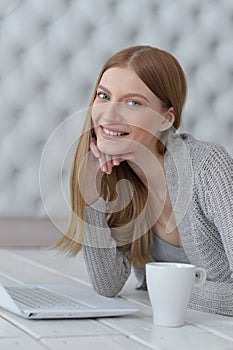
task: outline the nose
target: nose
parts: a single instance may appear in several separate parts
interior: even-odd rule
[[[105,124],[118,122],[123,122],[123,116],[122,112],[121,103],[117,102],[110,102],[102,104],[101,105],[100,109],[101,117],[101,118]]]

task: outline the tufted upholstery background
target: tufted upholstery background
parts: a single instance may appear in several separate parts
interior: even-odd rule
[[[233,97],[233,0],[138,0],[0,0],[0,170],[0,216],[46,217],[46,212],[40,196],[39,181],[39,168],[42,152],[51,133],[69,116],[87,106],[100,68],[106,59],[114,52],[127,46],[138,44],[149,44],[169,51],[177,57],[186,72],[189,88],[182,129],[201,139],[221,143],[233,154],[233,117],[231,108]],[[55,213],[62,214],[53,180],[58,176],[56,167],[50,166],[46,173],[46,184],[47,198]],[[68,184],[70,160],[66,160],[63,171],[64,183]],[[79,118],[76,131],[78,137],[82,124],[82,118]],[[58,146],[55,153],[60,151]]]

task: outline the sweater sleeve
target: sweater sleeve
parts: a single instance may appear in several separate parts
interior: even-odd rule
[[[209,164],[202,173],[203,179],[206,189],[205,198],[206,202],[204,206],[208,207],[208,214],[211,218],[213,224],[219,233],[227,259],[226,269],[229,269],[230,278],[226,281],[213,281],[207,280],[203,286],[198,288],[194,288],[190,304],[190,307],[204,311],[226,315],[233,316],[233,160],[223,147],[218,146],[218,151],[212,153],[209,159]],[[216,260],[216,264],[221,262],[221,258],[220,260]]]
[[[93,207],[86,207],[85,216],[85,220],[84,239],[82,249],[89,276],[94,289],[99,294],[109,297],[114,297],[121,291],[131,272],[131,266],[129,256],[129,252],[122,252],[117,248],[116,241],[112,238],[110,229],[107,224],[105,214],[105,207],[102,198],[96,202],[98,203],[95,210]]]

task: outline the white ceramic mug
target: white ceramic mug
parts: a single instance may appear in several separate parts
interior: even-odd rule
[[[184,321],[187,308],[191,295],[193,287],[202,285],[206,279],[206,273],[205,269],[197,267],[193,265],[180,263],[157,263],[155,262],[146,264],[146,275],[147,287],[153,311],[153,323],[160,326],[175,327],[184,325]]]

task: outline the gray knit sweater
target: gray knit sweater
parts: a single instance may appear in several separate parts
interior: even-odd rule
[[[184,250],[190,263],[206,269],[207,273],[207,279],[204,285],[194,288],[190,302],[189,307],[197,310],[233,316],[233,160],[226,150],[221,146],[195,140],[190,134],[172,134],[168,140],[164,163],[169,193]],[[118,250],[115,240],[111,237],[111,231],[106,222],[104,201],[100,198],[95,205],[86,209],[86,220],[83,247],[83,252],[91,282],[95,290],[100,294],[111,297],[115,296],[120,292],[131,272],[131,266],[128,252],[124,253]],[[138,282],[138,287],[145,285],[145,268],[134,269]]]

